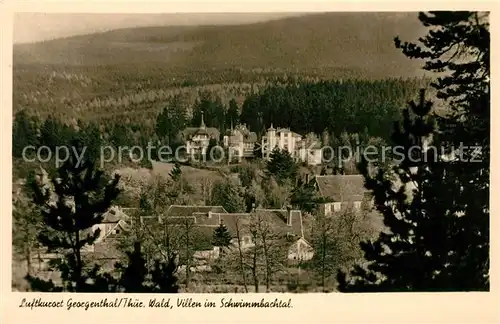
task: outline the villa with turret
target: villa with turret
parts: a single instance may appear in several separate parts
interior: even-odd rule
[[[201,155],[206,155],[209,145],[211,139],[218,141],[220,136],[220,133],[218,129],[213,127],[206,127],[204,120],[203,111],[201,117],[201,122],[199,127],[188,127],[182,131],[182,136],[185,141],[186,145],[186,152],[188,156]]]
[[[291,156],[302,162],[312,165],[320,165],[322,162],[322,155],[321,144],[317,141],[309,140],[301,135],[292,131],[288,128],[281,128],[275,129],[271,123],[271,127],[267,130],[266,135],[262,137],[261,144],[262,156],[268,160],[273,150],[276,149],[285,150],[289,152]]]
[[[287,150],[293,158],[298,161],[312,165],[320,165],[322,162],[322,153],[320,141],[313,140],[292,131],[288,128],[281,128],[275,129],[272,124],[260,141],[262,155],[264,159],[268,159],[274,149]],[[238,158],[249,158],[253,157],[256,143],[258,143],[258,138],[256,133],[251,131],[244,125],[238,125],[234,128],[231,124],[231,127],[223,137],[222,144],[228,151],[231,157]],[[219,142],[220,134],[219,129],[212,127],[206,127],[202,111],[200,127],[188,127],[181,132],[186,145],[186,152],[188,156],[202,155],[205,156],[209,154],[208,150],[211,139]]]

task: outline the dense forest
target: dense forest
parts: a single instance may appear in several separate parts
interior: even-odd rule
[[[398,118],[401,107],[416,95],[417,90],[427,81],[420,79],[389,79],[377,81],[356,80],[309,82],[292,80],[286,81],[275,81],[260,91],[247,95],[239,106],[235,98],[222,97],[219,91],[201,91],[194,97],[177,94],[167,98],[160,104],[153,96],[151,106],[157,106],[156,111],[148,113],[132,102],[119,100],[109,104],[114,109],[119,109],[121,104],[126,106],[119,115],[107,116],[109,109],[97,105],[93,110],[101,108],[103,112],[97,110],[93,119],[63,119],[60,114],[51,114],[42,118],[31,109],[22,109],[17,112],[14,123],[14,141],[27,141],[35,135],[22,135],[23,131],[29,132],[31,126],[36,134],[40,133],[41,142],[28,142],[29,145],[46,145],[53,147],[71,142],[72,132],[90,127],[90,134],[96,131],[100,134],[99,139],[108,144],[117,146],[130,145],[146,146],[148,142],[163,141],[168,132],[170,138],[174,137],[187,126],[199,126],[202,110],[207,127],[217,127],[223,133],[232,124],[243,123],[260,135],[271,123],[276,126],[289,127],[294,131],[301,134],[314,133],[319,136],[326,132],[331,135],[338,136],[343,133],[362,133],[388,141],[393,121]],[[26,122],[17,118],[30,118],[30,127],[22,127]],[[176,118],[181,121],[175,125],[171,125]],[[54,127],[64,129],[60,131],[52,131]],[[16,151],[15,157],[22,152]],[[44,140],[44,136],[53,138]],[[15,144],[14,148],[22,146]]]

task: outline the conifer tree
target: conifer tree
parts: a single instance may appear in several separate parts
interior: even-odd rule
[[[234,98],[229,101],[229,105],[228,109],[226,113],[226,122],[225,120],[226,126],[234,125],[232,126],[234,126],[238,124],[240,119],[239,108],[237,103],[235,99]]]
[[[146,261],[142,254],[140,242],[134,242],[134,250],[131,252],[127,252],[128,260],[127,266],[119,263],[115,265],[116,269],[121,272],[121,276],[119,282],[120,287],[126,292],[131,293],[138,293],[147,292],[146,279],[148,272]]]
[[[212,192],[211,205],[219,205],[224,206],[225,210],[231,213],[243,212],[245,209],[245,200],[241,194],[239,187],[228,179],[226,179],[215,183]]]
[[[433,30],[420,40],[420,44],[402,43],[398,38],[394,41],[407,57],[425,60],[424,70],[441,73],[432,85],[437,91],[437,96],[442,99],[451,112],[438,114],[439,136],[435,136],[434,145],[442,149],[449,155],[455,156],[447,164],[445,181],[453,198],[453,203],[448,206],[450,214],[462,214],[453,225],[455,252],[448,268],[449,281],[454,283],[455,289],[474,290],[488,289],[489,283],[489,216],[490,140],[490,47],[489,12],[454,11],[450,12],[440,11],[419,14],[421,23]]]
[[[17,112],[13,121],[12,137],[13,143],[13,156],[18,157],[22,157],[23,152],[24,148],[31,145],[35,147],[38,143],[36,119],[35,121],[33,117],[28,116],[25,110],[20,110],[22,111]]]
[[[75,156],[71,156],[69,160],[58,169],[58,175],[52,178],[51,183],[53,189],[43,187],[36,183],[32,185],[34,193],[34,202],[40,207],[43,220],[44,228],[38,236],[40,243],[47,248],[47,252],[58,255],[50,264],[51,269],[61,272],[62,286],[58,287],[54,283],[27,276],[33,290],[80,292],[99,290],[90,281],[88,269],[83,253],[85,247],[93,244],[100,234],[100,229],[93,230],[93,226],[102,222],[103,216],[119,193],[117,186],[119,179],[117,174],[113,180],[106,183],[102,171],[94,169],[93,163],[88,160],[78,166],[75,160]]]
[[[127,252],[128,260],[126,264],[117,263],[114,268],[121,273],[120,278],[117,283],[117,291],[121,291],[129,293],[177,293],[178,289],[176,273],[177,269],[175,262],[175,256],[166,262],[156,259],[151,267],[148,266],[141,248],[141,242],[135,241],[133,252]]]
[[[170,178],[175,182],[179,182],[182,175],[182,172],[180,164],[178,161],[175,161],[174,167],[169,174]]]
[[[269,176],[273,176],[279,184],[281,184],[288,180],[294,182],[298,171],[298,166],[288,151],[275,148],[270,155],[270,159],[266,165],[266,174]]]
[[[290,197],[290,201],[292,205],[296,207],[305,212],[314,213],[317,209],[320,203],[324,202],[324,198],[320,197],[318,192],[313,182],[303,183],[300,179],[297,184],[293,190]]]
[[[43,227],[39,210],[32,200],[32,192],[30,184],[35,180],[34,176],[34,172],[30,172],[23,187],[20,196],[13,201],[13,213],[12,236],[12,240],[13,248],[17,253],[25,258],[27,267],[27,273],[31,274],[31,263],[33,250],[37,248],[39,244],[37,238],[38,234]]]
[[[186,112],[180,97],[174,96],[168,104],[158,116],[156,120],[156,133],[161,139],[166,138],[168,142],[168,145],[172,145],[177,135],[185,128],[187,119]]]
[[[433,150],[425,151],[423,144],[425,139],[433,132],[433,121],[428,115],[432,104],[424,101],[422,92],[421,104],[417,106],[411,101],[410,106],[416,116],[412,116],[409,108],[404,110],[402,127],[396,122],[392,141],[400,148],[401,159],[396,161],[392,169],[399,179],[396,183],[388,180],[383,169],[379,170],[374,178],[370,177],[366,158],[360,164],[365,180],[366,188],[373,191],[376,209],[384,216],[384,223],[388,230],[381,233],[376,242],[363,242],[361,245],[369,264],[366,269],[358,265],[351,273],[352,278],[347,279],[344,273],[340,272],[338,278],[340,291],[420,291],[439,290],[442,286],[439,276],[446,268],[446,255],[450,245],[448,226],[453,216],[447,216],[445,211],[447,201],[436,193],[446,189],[442,186],[443,166],[438,157]]]
[[[174,256],[167,261],[163,261],[155,260],[153,268],[150,272],[152,284],[150,285],[152,293],[178,293],[179,288],[176,273],[177,272],[176,257]]]
[[[391,181],[384,177],[382,171],[373,179],[367,177],[366,164],[363,168],[366,180],[366,186],[374,191],[376,208],[384,214],[385,223],[391,233],[382,233],[378,241],[362,244],[367,260],[371,262],[367,270],[357,266],[352,273],[354,280],[346,280],[345,274],[339,273],[339,289],[343,291],[372,291],[487,290],[489,286],[489,66],[489,25],[487,13],[471,12],[432,12],[428,14],[422,13],[418,17],[425,26],[433,28],[426,37],[419,39],[421,44],[403,43],[396,37],[395,43],[408,57],[425,59],[425,70],[444,73],[433,84],[439,98],[443,99],[452,112],[436,116],[439,132],[432,132],[432,148],[438,148],[439,152],[429,149],[424,163],[413,165],[403,162],[409,160],[408,147],[417,140],[431,133],[422,119],[430,109],[429,103],[411,107],[419,117],[411,123],[408,111],[404,116],[404,132],[399,134],[400,140],[394,140],[405,148],[405,160],[393,168],[401,184],[414,183],[410,199],[403,190],[395,190]]]
[[[230,246],[232,237],[227,228],[222,222],[213,232],[212,245],[221,248],[221,249],[226,248]]]

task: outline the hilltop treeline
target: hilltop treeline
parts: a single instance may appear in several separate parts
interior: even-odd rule
[[[14,124],[14,155],[19,156],[24,146],[40,144],[50,146],[67,145],[74,136],[72,129],[79,130],[92,134],[93,142],[100,141],[118,146],[146,146],[148,142],[162,141],[171,142],[175,135],[188,126],[199,126],[203,110],[206,126],[219,128],[222,135],[231,124],[244,123],[253,131],[261,135],[271,123],[276,127],[288,127],[300,134],[315,133],[322,136],[325,132],[336,137],[344,133],[360,133],[388,140],[394,119],[400,115],[399,110],[408,100],[412,99],[424,81],[416,79],[409,80],[395,79],[378,81],[364,81],[360,80],[308,82],[300,81],[276,81],[257,93],[247,95],[240,106],[235,99],[222,98],[215,92],[200,92],[192,104],[184,95],[175,95],[163,101],[162,108],[155,114],[130,113],[87,120],[80,119],[64,120],[55,115],[51,115],[47,118],[40,118],[26,109],[16,113]],[[134,105],[130,104],[127,109],[132,113]],[[172,119],[180,122],[173,123]]]
[[[284,86],[275,86],[269,87],[259,94],[249,95],[243,104],[241,115],[241,122],[249,125],[251,129],[260,132],[272,123],[279,127],[289,127],[296,132],[303,134],[311,132],[320,134],[327,130],[336,134],[344,132],[353,133],[367,132],[371,135],[388,139],[394,119],[399,116],[401,107],[418,92],[418,88],[422,85],[422,81],[416,80],[389,79],[380,81],[351,80],[347,81],[324,81],[316,83],[289,83]]]

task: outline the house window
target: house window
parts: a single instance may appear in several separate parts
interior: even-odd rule
[[[331,212],[331,205],[329,204],[325,204],[325,214],[327,214]]]
[[[341,210],[341,203],[339,202],[335,202],[334,205],[334,211],[337,212]]]
[[[245,236],[243,239],[244,244],[250,244],[251,242],[251,240],[249,236]]]
[[[359,201],[355,201],[354,203],[354,207],[356,210],[360,210],[361,208],[361,202]]]

